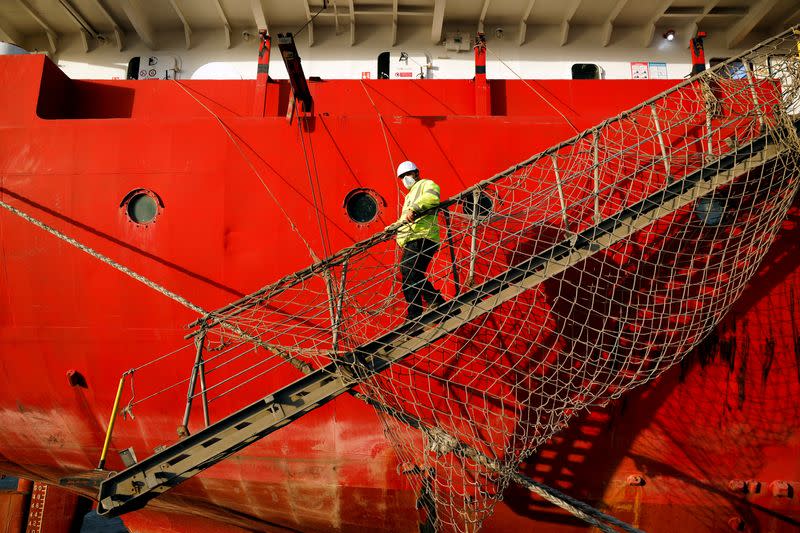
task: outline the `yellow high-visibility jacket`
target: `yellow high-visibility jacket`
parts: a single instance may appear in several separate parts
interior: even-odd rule
[[[421,179],[414,184],[406,195],[400,219],[402,221],[410,210],[418,214],[440,203],[440,187],[430,179]],[[438,219],[436,213],[429,213],[416,219],[412,222],[403,224],[399,229],[397,235],[397,242],[400,247],[411,241],[426,238],[438,243],[440,241]]]

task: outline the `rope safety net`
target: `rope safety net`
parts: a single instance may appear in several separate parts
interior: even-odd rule
[[[204,353],[205,395],[210,403],[235,391],[242,405],[295,379],[303,373],[333,363],[375,407],[398,457],[398,469],[413,485],[430,527],[445,531],[476,531],[489,515],[520,464],[582,410],[604,404],[632,388],[649,382],[678,361],[707,335],[735,301],[767,252],[797,189],[799,141],[794,120],[800,105],[797,37],[789,31],[569,140],[450,198],[437,209],[442,242],[428,270],[428,278],[449,302],[421,316],[419,324],[405,324],[407,306],[400,288],[394,231],[383,232],[203,317],[194,334]],[[378,374],[362,356],[363,347],[398,330],[417,342],[413,350]]]

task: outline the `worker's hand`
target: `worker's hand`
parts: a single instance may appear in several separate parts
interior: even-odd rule
[[[408,211],[408,213],[403,217],[403,221],[407,222],[411,222],[415,219],[416,215],[417,214],[413,211]]]

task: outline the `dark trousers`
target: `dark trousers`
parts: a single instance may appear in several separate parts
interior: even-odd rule
[[[438,247],[437,243],[428,239],[416,239],[405,244],[400,263],[400,268],[402,280],[402,288],[404,296],[408,304],[407,319],[414,319],[423,313],[423,297],[429,307],[439,305],[444,301],[441,295],[426,277],[426,271]]]

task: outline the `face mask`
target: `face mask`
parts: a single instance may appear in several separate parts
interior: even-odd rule
[[[416,183],[416,180],[411,176],[407,175],[402,178],[402,181],[406,188],[409,189]]]

